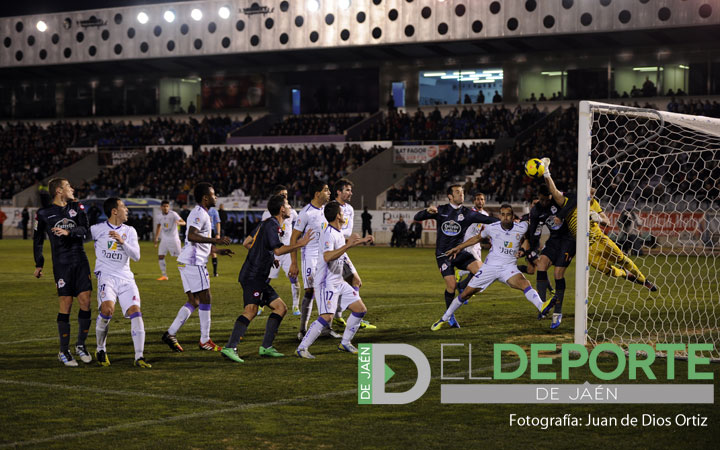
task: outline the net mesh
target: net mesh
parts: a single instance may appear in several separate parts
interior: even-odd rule
[[[679,115],[651,110],[607,106],[591,108],[591,182],[596,191],[595,195],[609,222],[601,228],[617,247],[603,238],[594,242],[590,237],[587,319],[587,336],[591,344],[610,342],[626,347],[630,344],[685,343],[712,343],[715,349],[702,355],[720,359],[720,192],[720,120]]]

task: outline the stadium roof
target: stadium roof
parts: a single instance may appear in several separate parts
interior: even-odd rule
[[[0,17],[8,17],[48,13],[90,10],[100,7],[104,8],[121,7],[144,5],[170,3],[178,1],[176,0],[155,0],[151,1],[133,0],[65,0],[61,1],[53,0],[34,0],[30,2],[5,2],[0,10]]]

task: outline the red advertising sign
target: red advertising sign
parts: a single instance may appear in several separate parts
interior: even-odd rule
[[[656,236],[672,236],[683,232],[700,234],[704,230],[705,222],[705,214],[701,212],[672,212],[666,213],[640,212],[639,215],[641,222],[639,229],[643,232],[649,232]],[[617,222],[621,214],[617,212],[607,213],[610,223],[606,228],[606,232],[613,232],[617,233],[621,230],[617,227]]]

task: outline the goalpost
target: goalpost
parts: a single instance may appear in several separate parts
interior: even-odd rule
[[[609,342],[626,347],[630,344],[684,343],[712,343],[713,349],[710,355],[714,361],[720,358],[720,119],[582,101],[579,110],[577,209],[577,238],[574,342],[582,345]],[[595,197],[609,219],[609,224],[602,229],[658,288],[657,293],[624,278],[604,274],[589,265],[589,236],[591,187],[597,190]]]

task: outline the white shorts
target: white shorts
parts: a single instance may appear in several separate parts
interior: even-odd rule
[[[290,279],[289,273],[291,262],[291,257],[290,252],[276,257],[275,259],[279,261],[279,265],[277,268],[273,265],[270,271],[269,278],[273,279],[277,278],[281,268]]]
[[[484,264],[473,277],[470,281],[468,287],[477,288],[482,292],[494,282],[496,281],[500,281],[506,284],[509,279],[517,274],[521,273],[515,264],[509,264],[500,266]]]
[[[357,290],[356,290],[346,282],[342,281],[332,286],[328,286],[324,284],[319,284],[315,286],[315,296],[318,308],[319,314],[334,314],[337,309],[338,301],[340,301],[341,311],[344,311],[351,304],[361,299]]]
[[[302,262],[302,273],[303,285],[305,289],[309,289],[314,287],[314,279],[316,271],[316,267],[318,258],[316,257],[303,257]]]
[[[178,267],[181,277],[184,291],[187,292],[195,293],[209,289],[210,285],[210,281],[209,274],[205,266],[193,265],[188,265],[180,263]]]
[[[168,253],[174,257],[178,257],[181,251],[181,244],[179,239],[162,238],[158,246],[158,256],[164,256]]]
[[[140,295],[136,283],[131,280],[127,280],[110,276],[107,276],[98,278],[98,309],[101,310],[101,304],[106,301],[111,301],[114,303],[119,300],[124,317],[128,318],[127,310],[134,305],[140,307]]]

